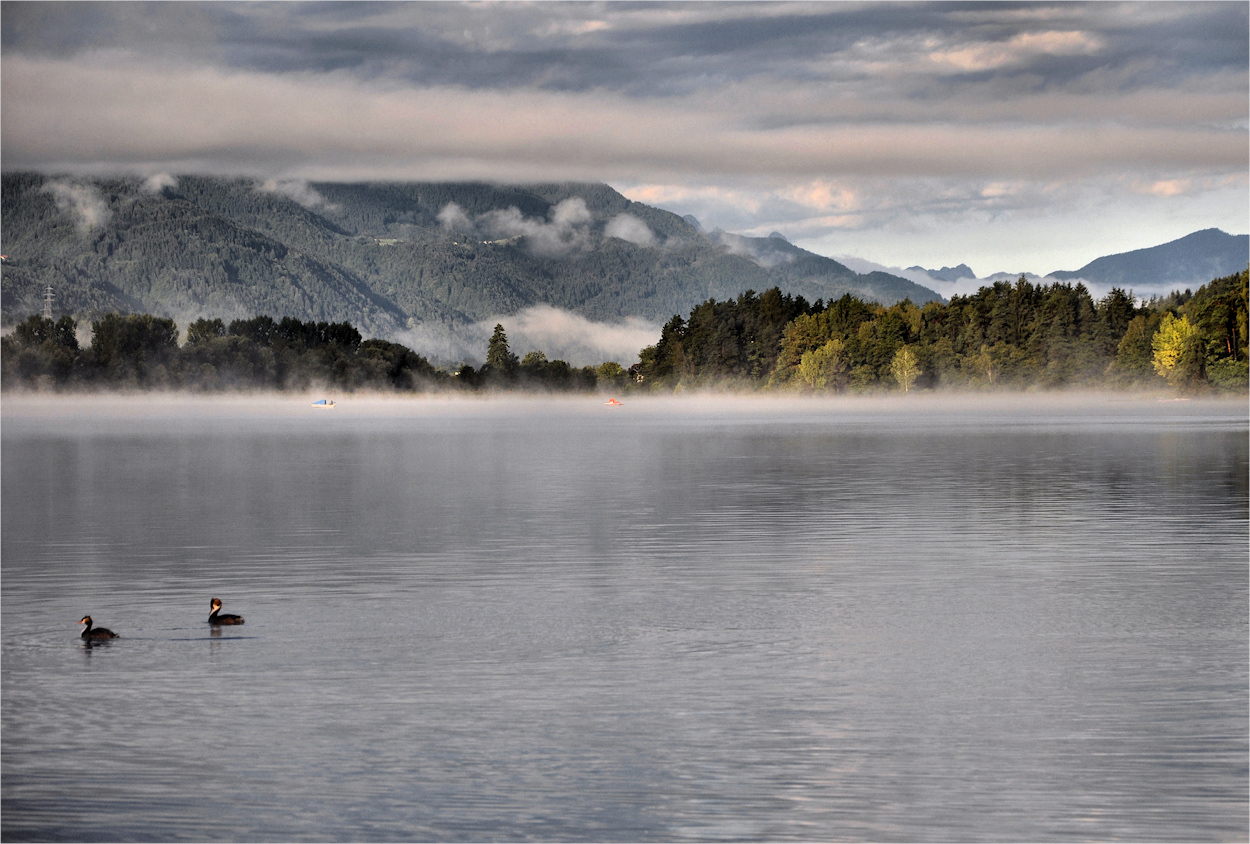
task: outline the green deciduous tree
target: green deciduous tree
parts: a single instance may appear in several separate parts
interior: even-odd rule
[[[163,382],[168,378],[168,365],[178,350],[178,330],[174,320],[147,314],[133,314],[129,315],[107,314],[92,324],[91,354],[96,365],[115,383],[136,383],[141,385],[153,380]]]
[[[833,338],[817,349],[804,353],[801,358],[796,373],[797,380],[810,389],[819,391],[828,390],[841,390],[846,386],[847,363],[844,354],[844,342],[837,338]]]
[[[529,351],[520,362],[520,366],[524,369],[530,369],[539,371],[548,364],[548,359],[545,353],[541,350]]]
[[[917,356],[909,346],[902,346],[896,351],[891,364],[891,374],[904,392],[909,392],[914,385],[920,373],[920,368]]]
[[[69,381],[81,356],[76,334],[77,322],[69,316],[64,316],[55,321],[38,315],[33,315],[15,327],[12,334],[3,341],[3,372],[6,381],[60,385]]]
[[[626,381],[628,373],[618,362],[605,362],[596,369],[596,374],[598,382],[601,386],[612,388],[618,388],[624,385]]]
[[[198,343],[226,336],[226,329],[221,318],[210,319],[197,319],[189,325],[187,331],[187,343]]]
[[[1195,361],[1191,348],[1197,341],[1197,332],[1186,317],[1178,317],[1169,313],[1164,316],[1152,340],[1153,356],[1153,365],[1156,372],[1175,386],[1183,386],[1193,378],[1192,368]]]
[[[978,353],[970,359],[971,369],[979,378],[983,378],[988,384],[993,385],[997,380],[999,369],[996,363],[990,345],[982,343]]]

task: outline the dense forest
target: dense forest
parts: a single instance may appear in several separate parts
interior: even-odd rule
[[[447,372],[400,344],[380,339],[365,339],[350,323],[304,322],[293,318],[199,319],[189,324],[183,341],[173,319],[145,314],[106,314],[92,322],[90,344],[81,349],[75,319],[30,316],[0,342],[1,385],[46,389],[105,388],[217,390],[322,388],[401,391],[512,389],[668,392],[693,389],[792,390],[808,392],[909,391],[915,389],[1147,388],[1168,385],[1180,391],[1244,392],[1248,386],[1247,309],[1249,271],[1141,304],[1119,288],[1095,302],[1083,285],[1001,282],[945,303],[879,305],[847,295],[825,305],[772,288],[759,295],[750,290],[729,301],[706,300],[685,317],[672,316],[656,345],[645,348],[629,370],[616,361],[579,369],[534,350],[520,358],[510,350],[503,326],[496,326],[480,370],[466,364]]]
[[[748,291],[733,301],[706,301],[685,318],[672,317],[657,344],[641,351],[637,373],[644,388],[664,390],[718,386],[742,389],[787,388],[814,391],[909,390],[919,388],[988,389],[1135,388],[1167,383],[1179,389],[1245,390],[1247,386],[1247,272],[1214,280],[1202,288],[1139,304],[1120,288],[1096,302],[1082,284],[1036,285],[1024,278],[981,288],[975,295],[954,297],[947,303],[931,302],[919,307],[907,300],[888,307],[845,296],[829,304],[812,306],[771,289],[760,297]]]
[[[542,352],[530,352],[522,359],[511,353],[503,326],[497,326],[487,348],[486,363],[478,369],[466,364],[449,373],[404,346],[381,339],[365,339],[350,323],[304,322],[288,317],[278,320],[265,316],[231,321],[200,319],[188,325],[184,342],[173,319],[145,314],[107,314],[92,323],[90,345],[80,348],[77,321],[67,316],[54,320],[33,314],[0,342],[1,386],[44,390],[89,389],[225,391],[230,390],[312,390],[419,392],[439,390],[536,389],[559,391],[592,390],[599,386],[622,386],[628,373],[615,361],[596,367],[575,368],[560,360],[549,361]]]

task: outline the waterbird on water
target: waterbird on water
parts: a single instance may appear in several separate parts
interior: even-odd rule
[[[212,598],[210,604],[211,612],[207,623],[214,625],[240,625],[245,623],[244,619],[240,616],[231,614],[219,614],[222,604],[219,598]]]
[[[93,628],[93,622],[91,616],[84,616],[79,623],[87,625],[80,636],[84,639],[90,640],[99,639],[107,639],[118,638],[118,635],[105,628]]]

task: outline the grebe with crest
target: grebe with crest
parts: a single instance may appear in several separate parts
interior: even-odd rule
[[[84,616],[79,623],[87,625],[81,634],[82,638],[86,640],[93,640],[118,638],[118,635],[105,628],[93,628],[93,622],[91,616]]]
[[[245,623],[244,619],[240,616],[231,614],[219,614],[223,603],[217,598],[212,598],[210,605],[211,612],[207,623],[214,625],[240,625]]]

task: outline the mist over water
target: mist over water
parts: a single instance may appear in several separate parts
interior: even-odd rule
[[[819,400],[693,396],[602,405],[603,399],[343,398],[333,411],[311,409],[308,397],[6,397],[0,411],[2,490],[2,820],[5,840],[1089,840],[1223,840],[1247,838],[1248,418],[1245,402],[1167,402],[1119,396],[907,397]],[[86,613],[123,638],[87,649],[73,624]],[[213,636],[205,622],[212,596],[248,622]]]

